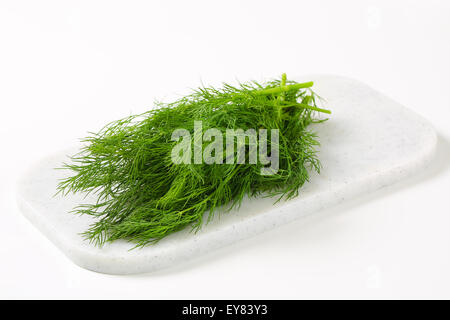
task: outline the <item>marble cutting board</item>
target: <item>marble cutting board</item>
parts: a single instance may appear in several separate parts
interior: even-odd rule
[[[314,127],[320,139],[321,144],[319,157],[323,166],[321,175],[312,175],[311,181],[302,188],[300,196],[292,200],[273,205],[273,198],[246,199],[240,209],[219,215],[195,234],[186,229],[171,235],[158,243],[141,249],[129,250],[133,245],[124,241],[118,241],[100,248],[91,245],[79,235],[92,223],[91,217],[74,215],[68,212],[75,206],[95,199],[76,195],[65,197],[53,197],[58,179],[64,175],[62,171],[53,169],[62,163],[70,152],[62,152],[42,160],[29,170],[18,183],[18,203],[24,215],[70,259],[81,267],[98,272],[112,274],[132,274],[149,272],[182,263],[188,259],[314,213],[362,194],[371,192],[412,175],[432,159],[438,139],[433,128],[426,120],[359,81],[337,76],[321,75],[297,78],[298,81],[314,80],[314,90],[326,100],[326,107],[333,111],[330,120]]]

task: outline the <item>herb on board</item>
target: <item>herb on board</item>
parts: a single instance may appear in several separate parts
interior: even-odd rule
[[[173,103],[158,103],[153,110],[110,123],[99,132],[84,139],[80,152],[70,157],[71,162],[63,164],[62,169],[70,170],[71,175],[58,183],[58,193],[64,194],[81,192],[95,195],[98,200],[94,203],[80,204],[72,212],[94,216],[95,222],[83,235],[98,246],[119,239],[125,239],[141,246],[156,242],[170,234],[189,226],[198,231],[205,219],[209,221],[220,206],[230,209],[239,206],[244,197],[262,194],[287,199],[297,196],[302,185],[309,180],[309,171],[321,171],[316,149],[319,144],[316,135],[307,128],[312,123],[324,121],[317,117],[317,113],[330,113],[330,111],[318,107],[318,97],[311,89],[313,82],[299,83],[287,80],[284,73],[280,80],[274,80],[263,84],[251,82],[233,86],[225,84],[220,88],[202,87]],[[204,152],[213,142],[196,138],[195,127],[201,120],[201,135],[212,127],[225,135],[229,129],[256,130],[278,130],[279,135],[277,143],[278,169],[270,174],[261,174],[267,165],[261,162],[250,163],[252,143],[250,138],[241,140],[244,151],[244,163],[238,161],[242,154],[237,146],[232,153],[213,150],[215,162],[210,163],[190,161],[194,156],[193,148],[200,147]],[[188,157],[176,164],[173,160],[173,150],[180,142],[173,139],[173,132],[179,128],[190,134],[192,144],[185,151]],[[275,143],[267,137],[269,151]],[[256,140],[256,147],[261,148],[261,140]]]

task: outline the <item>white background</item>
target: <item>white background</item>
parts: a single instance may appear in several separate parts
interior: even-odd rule
[[[236,298],[450,298],[450,217],[449,202],[450,174],[448,168],[450,157],[450,1],[440,1],[187,1],[0,1],[0,281],[0,298]],[[296,222],[215,252],[194,261],[157,273],[132,276],[113,276],[94,273],[75,266],[21,215],[16,205],[14,185],[23,170],[40,158],[71,145],[89,131],[95,131],[108,121],[148,109],[156,98],[166,100],[202,83],[214,85],[237,80],[260,80],[278,76],[283,72],[293,75],[329,73],[353,77],[367,83],[430,120],[440,134],[437,158],[430,168],[421,172],[414,178],[370,195],[364,196],[311,218]]]

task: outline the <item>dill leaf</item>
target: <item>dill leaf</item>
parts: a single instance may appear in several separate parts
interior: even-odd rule
[[[97,246],[121,238],[135,243],[138,247],[157,242],[169,234],[190,226],[196,231],[204,224],[204,218],[211,220],[219,207],[225,207],[229,210],[238,206],[245,196],[256,196],[262,194],[287,199],[297,196],[301,187],[309,180],[311,170],[320,172],[320,163],[317,157],[317,148],[319,144],[317,136],[307,128],[311,123],[324,121],[317,118],[317,113],[330,113],[330,111],[317,106],[318,97],[311,89],[313,82],[299,83],[287,80],[285,73],[280,79],[261,84],[253,81],[235,86],[224,84],[222,88],[202,87],[195,90],[189,95],[171,103],[158,103],[157,108],[144,113],[115,121],[107,125],[97,133],[92,133],[82,140],[83,146],[78,153],[70,157],[70,162],[62,165],[62,169],[70,170],[71,175],[59,182],[57,189],[62,195],[81,192],[95,195],[98,201],[79,205],[73,209],[74,213],[95,216],[95,222],[83,235]],[[204,131],[213,127],[225,133],[227,129],[279,129],[279,170],[273,175],[260,175],[262,163],[226,164],[174,164],[171,160],[171,152],[176,142],[171,140],[172,131],[182,128],[194,133],[194,120],[202,120]]]

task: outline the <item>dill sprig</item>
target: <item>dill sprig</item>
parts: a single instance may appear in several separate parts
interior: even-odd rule
[[[287,80],[284,73],[281,79],[262,84],[255,82],[243,83],[236,86],[225,84],[219,89],[211,87],[201,87],[190,94],[172,103],[158,103],[154,110],[112,122],[99,131],[82,140],[83,146],[80,152],[70,157],[70,163],[63,164],[62,168],[70,170],[73,175],[60,181],[57,192],[65,195],[71,192],[94,193],[98,200],[94,203],[82,204],[73,209],[74,213],[95,216],[95,222],[83,235],[98,246],[118,239],[125,239],[134,242],[138,246],[143,246],[157,241],[172,233],[190,225],[196,231],[202,226],[205,217],[208,222],[220,206],[230,209],[238,206],[246,195],[253,196],[265,193],[270,196],[289,199],[298,195],[300,187],[309,180],[309,171],[321,171],[316,149],[319,144],[316,135],[306,128],[312,123],[323,121],[316,117],[317,112],[327,113],[331,111],[317,107],[318,97],[311,89],[313,82],[299,83]],[[171,161],[171,151],[176,143],[171,138],[174,129],[184,128],[193,133],[195,120],[202,120],[203,131],[213,127],[225,133],[227,129],[279,129],[279,170],[274,175],[260,175],[261,164],[238,163],[228,164],[176,164]]]

